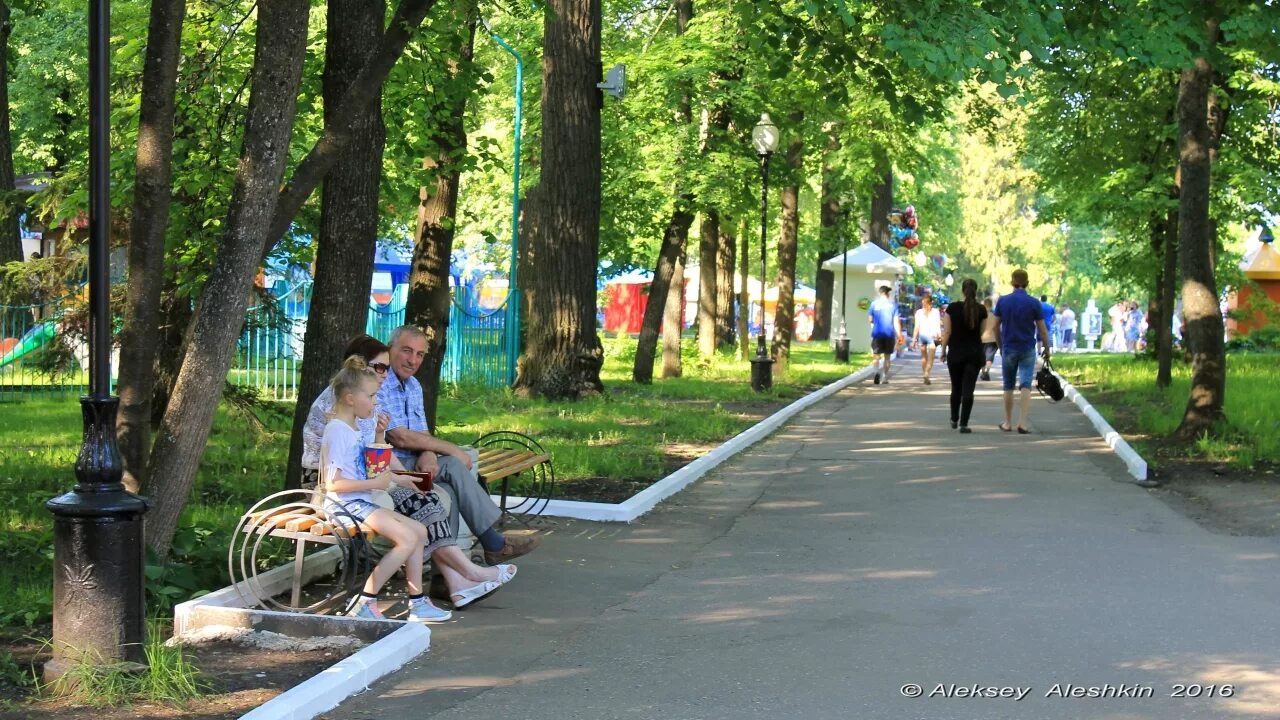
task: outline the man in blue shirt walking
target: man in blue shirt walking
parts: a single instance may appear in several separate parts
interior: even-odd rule
[[[1048,302],[1047,295],[1041,294],[1040,299],[1043,315],[1043,320],[1050,333],[1049,338],[1049,345],[1057,346],[1052,340],[1060,335],[1055,327],[1055,320],[1057,312],[1054,306]]]
[[[1014,384],[1021,392],[1019,422],[1016,427],[1020,435],[1031,432],[1026,426],[1029,418],[1030,390],[1035,369],[1037,332],[1044,345],[1044,357],[1048,360],[1050,353],[1050,337],[1044,318],[1044,309],[1041,302],[1026,292],[1029,279],[1026,270],[1018,269],[1012,273],[1013,292],[999,298],[993,312],[1000,342],[1003,365],[1004,421],[1000,426],[1001,431],[1009,432],[1013,431],[1012,418]]]
[[[889,380],[890,358],[902,338],[901,320],[897,306],[890,298],[890,286],[880,285],[879,290],[881,296],[872,303],[868,312],[868,318],[871,329],[871,346],[877,371],[874,380],[876,384],[883,383],[887,384]]]

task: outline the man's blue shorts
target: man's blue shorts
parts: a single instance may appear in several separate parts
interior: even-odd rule
[[[1036,362],[1036,354],[1034,349],[1012,351],[1006,348],[1002,352],[1002,371],[1003,389],[1008,392],[1015,389],[1015,376],[1017,383],[1016,388],[1031,388]]]

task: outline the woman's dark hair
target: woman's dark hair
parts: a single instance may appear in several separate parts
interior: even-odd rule
[[[388,346],[372,336],[365,334],[361,334],[352,338],[344,350],[343,357],[347,358],[353,355],[360,355],[366,362],[370,362],[378,355],[389,351]]]
[[[976,329],[981,321],[981,311],[982,305],[976,300],[977,282],[971,278],[967,278],[962,283],[962,291],[964,298],[963,310],[965,319],[967,324],[970,329]]]

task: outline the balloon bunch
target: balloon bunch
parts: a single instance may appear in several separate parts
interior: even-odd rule
[[[917,231],[918,219],[913,205],[908,205],[902,210],[894,209],[888,215],[890,235],[890,244],[892,249],[903,247],[909,250],[917,247],[920,243]]]

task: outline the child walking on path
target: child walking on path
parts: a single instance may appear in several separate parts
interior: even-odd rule
[[[373,569],[351,611],[352,616],[368,619],[384,619],[377,605],[377,594],[396,570],[404,566],[409,596],[409,621],[440,622],[450,619],[451,613],[435,607],[423,595],[424,544],[427,539],[427,530],[422,524],[379,506],[373,501],[372,491],[385,490],[400,477],[385,471],[372,478],[367,476],[363,454],[363,445],[356,427],[357,418],[369,418],[374,412],[378,382],[376,375],[358,355],[347,359],[331,383],[335,404],[321,440],[320,463],[321,482],[326,491],[325,509],[339,517],[350,517],[388,539],[393,545]]]

